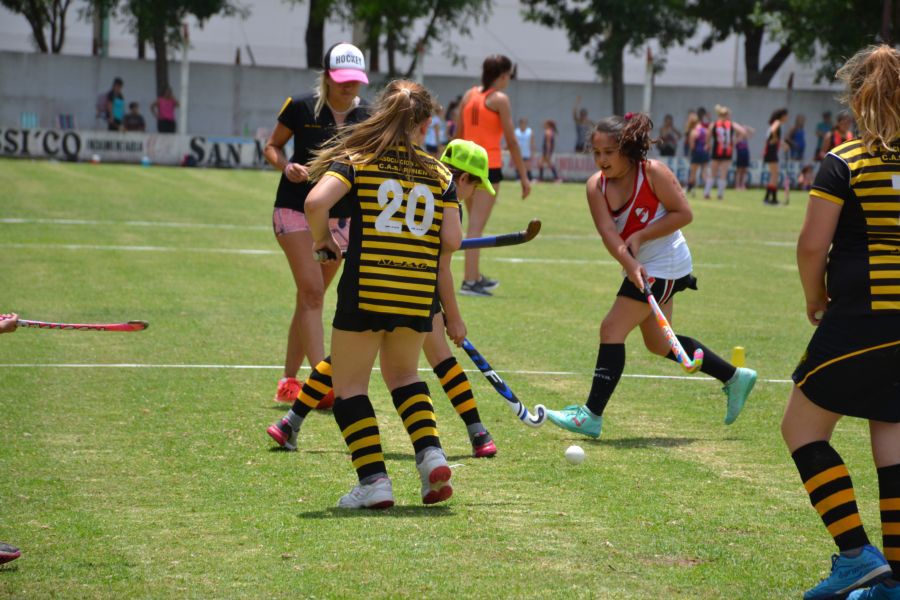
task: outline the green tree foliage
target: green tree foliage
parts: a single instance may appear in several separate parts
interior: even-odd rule
[[[570,49],[576,52],[584,51],[597,73],[612,84],[613,111],[617,114],[624,114],[624,73],[623,60],[625,51],[638,52],[647,41],[654,38],[663,50],[682,42],[695,32],[694,22],[685,14],[684,2],[673,0],[645,0],[639,3],[632,0],[523,0],[526,19],[553,28],[564,28],[567,32]]]
[[[61,52],[65,40],[66,24],[66,14],[73,0],[0,0],[0,4],[15,13],[22,14],[26,19],[31,27],[34,41],[39,51],[43,53],[51,52],[57,54]]]

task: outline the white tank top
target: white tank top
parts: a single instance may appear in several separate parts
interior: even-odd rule
[[[530,158],[531,152],[532,129],[528,127],[523,131],[517,127],[514,132],[516,138],[520,148],[521,154],[524,160]]]
[[[667,236],[647,241],[641,244],[636,258],[645,268],[650,277],[666,279],[677,279],[692,273],[692,258],[685,239],[679,229]],[[641,230],[664,216],[668,212],[651,189],[644,171],[644,163],[638,163],[635,175],[634,193],[622,208],[615,212],[609,209],[616,225],[617,231],[625,241],[635,232]],[[607,180],[601,173],[599,185],[606,201]]]

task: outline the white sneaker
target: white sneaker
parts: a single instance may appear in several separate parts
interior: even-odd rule
[[[417,465],[422,485],[422,503],[431,504],[442,502],[452,497],[453,489],[449,482],[452,474],[443,451],[439,448],[433,447],[426,450],[421,463]]]
[[[391,480],[387,477],[383,477],[368,485],[357,484],[350,492],[340,498],[338,504],[338,508],[353,509],[365,508],[372,509],[381,509],[393,507],[394,503]]]

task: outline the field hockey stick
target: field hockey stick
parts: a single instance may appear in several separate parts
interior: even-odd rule
[[[484,237],[464,239],[461,244],[461,250],[518,245],[529,241],[535,238],[541,230],[541,221],[537,219],[533,219],[523,231]]]
[[[688,373],[693,373],[700,369],[702,365],[704,354],[701,348],[696,349],[692,361],[688,356],[669,323],[652,293],[650,284],[645,279],[643,291],[656,319],[658,325],[663,331],[667,341],[676,359]]]
[[[528,242],[536,237],[540,231],[541,227],[541,221],[537,219],[533,219],[528,225],[526,229],[518,232],[475,238],[471,238],[463,240],[460,247],[461,250],[486,248],[516,245]],[[314,257],[317,262],[321,262],[327,259],[336,259],[337,257],[333,251],[326,249],[321,249],[314,252]]]
[[[56,323],[24,319],[19,318],[17,323],[19,327],[47,329],[91,331],[105,331],[130,332],[143,331],[149,327],[149,323],[145,321],[134,320],[123,323],[101,324],[88,324]]]
[[[464,339],[462,346],[476,366],[485,376],[495,389],[507,402],[510,408],[523,423],[532,427],[539,427],[546,421],[546,410],[544,406],[539,404],[535,406],[535,415],[531,414],[525,405],[521,402],[498,374],[494,371],[486,360],[475,348],[468,339]]]

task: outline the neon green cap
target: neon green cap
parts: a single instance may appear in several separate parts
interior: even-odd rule
[[[448,143],[440,159],[443,163],[480,178],[481,183],[480,187],[488,191],[493,196],[497,195],[489,179],[488,156],[486,151],[483,147],[472,141],[460,139],[454,139]]]

